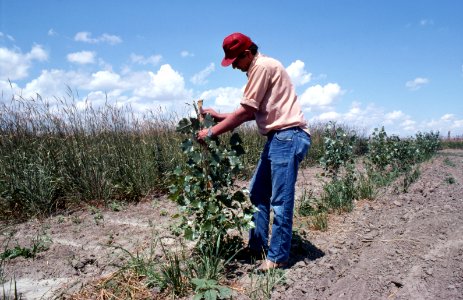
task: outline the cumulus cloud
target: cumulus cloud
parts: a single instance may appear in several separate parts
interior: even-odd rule
[[[244,87],[240,89],[241,88],[227,87],[223,87],[215,89],[204,91],[199,98],[209,102],[213,102],[215,104],[211,105],[216,109],[220,111],[227,112],[232,111],[239,107],[240,102],[242,97]]]
[[[207,77],[215,71],[215,65],[214,63],[210,63],[207,67],[194,75],[192,77],[190,80],[193,84],[200,85],[205,84],[209,81],[207,81]]]
[[[11,80],[22,79],[28,76],[28,71],[32,65],[33,61],[44,61],[48,59],[48,55],[41,45],[34,45],[30,52],[24,54],[19,51],[15,50],[11,50],[7,48],[0,48],[0,78],[5,80],[9,79]]]
[[[301,60],[296,60],[296,61],[290,64],[286,69],[286,70],[291,78],[292,82],[297,86],[303,85],[309,82],[311,79],[312,74],[307,72],[304,68],[305,66],[304,62],[300,61]]]
[[[74,40],[77,41],[94,44],[99,43],[107,43],[111,45],[113,45],[118,44],[122,42],[121,38],[115,35],[112,35],[105,33],[98,37],[94,38],[92,38],[92,33],[88,32],[79,32],[74,36]]]
[[[156,73],[144,71],[120,74],[111,70],[101,70],[94,72],[90,72],[82,70],[75,71],[57,70],[43,70],[39,76],[26,84],[24,88],[19,89],[22,97],[33,98],[38,94],[44,99],[48,99],[51,104],[55,103],[61,97],[67,98],[66,88],[70,87],[79,92],[79,107],[85,107],[91,103],[95,107],[108,100],[113,103],[128,104],[137,112],[145,112],[149,109],[162,107],[174,110],[181,109],[184,103],[192,100],[192,92],[185,88],[184,79],[180,73],[172,69],[171,65],[162,65]],[[0,87],[6,86],[6,81],[0,81]],[[15,88],[15,93],[19,94]]]
[[[189,51],[184,50],[180,52],[181,57],[193,57],[194,55],[194,54],[189,52]]]
[[[353,102],[350,108],[345,112],[339,112],[334,109],[314,115],[309,119],[309,123],[326,123],[330,121],[334,121],[340,124],[345,124],[361,133],[363,132],[368,135],[372,133],[374,129],[384,126],[388,134],[398,134],[406,136],[415,134],[418,127],[416,122],[409,116],[398,110],[390,112],[383,111],[384,109],[371,104],[364,106],[359,102]]]
[[[416,122],[410,119],[406,119],[408,120],[404,120],[400,125],[404,131],[415,132],[416,130],[416,126],[415,128]]]
[[[414,79],[406,82],[405,86],[410,90],[412,91],[420,89],[423,86],[429,83],[430,82],[429,79],[420,77],[418,77]]]
[[[23,96],[27,98],[33,97],[37,94],[39,94],[44,98],[49,98],[58,97],[64,94],[66,86],[75,87],[80,87],[85,84],[88,80],[87,74],[71,71],[67,71],[61,70],[54,69],[50,70],[42,70],[41,74],[36,78],[29,82],[22,91]]]
[[[308,106],[310,110],[314,106],[322,109],[332,104],[334,100],[338,97],[343,94],[340,86],[336,83],[329,83],[324,86],[318,85],[312,86],[308,88],[304,91],[300,97],[301,104],[304,108],[304,106]]]
[[[162,56],[160,55],[154,55],[147,57],[143,57],[145,56],[135,54],[131,54],[130,58],[133,63],[136,63],[142,65],[147,65],[149,64],[155,66],[159,64],[162,59]]]
[[[384,120],[385,124],[392,124],[398,120],[399,120],[403,119],[407,117],[402,111],[398,110],[397,110],[385,114]]]
[[[450,121],[455,119],[455,115],[453,114],[446,114],[442,116],[441,119],[441,120],[446,121]]]
[[[141,74],[140,78],[141,82],[137,83],[137,86],[134,91],[134,95],[136,96],[163,101],[183,101],[188,99],[188,93],[185,88],[185,84],[184,79],[180,73],[172,69],[172,67],[168,64],[163,64],[160,68],[157,73],[147,72]]]
[[[96,53],[91,51],[80,51],[82,52],[77,52],[71,53],[67,55],[67,60],[70,62],[80,64],[91,64],[95,63]]]
[[[93,74],[92,73],[90,82],[86,85],[86,88],[90,90],[108,90],[121,88],[121,79],[120,75],[110,71],[99,71]]]

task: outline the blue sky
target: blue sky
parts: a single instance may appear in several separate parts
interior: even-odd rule
[[[121,105],[129,105],[138,112],[161,108],[187,111],[184,103],[203,98],[206,106],[211,106],[221,111],[229,111],[237,107],[247,78],[241,71],[221,67],[223,37],[233,32],[242,32],[251,37],[263,53],[281,61],[292,78],[307,120],[311,123],[335,121],[371,132],[376,127],[385,126],[387,132],[407,136],[417,132],[440,131],[442,135],[463,135],[463,1],[457,0],[400,0],[369,0],[241,1],[182,1],[176,0],[130,1],[0,0],[0,101],[9,102],[13,94],[28,99],[38,94],[53,104],[60,98],[65,98],[69,86],[78,96],[79,107],[84,107],[86,101],[97,107],[107,101]]]

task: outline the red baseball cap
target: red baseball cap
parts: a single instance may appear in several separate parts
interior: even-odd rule
[[[225,53],[225,56],[220,64],[225,67],[231,65],[239,55],[250,47],[253,43],[251,39],[247,36],[241,33],[232,33],[224,39],[223,44],[223,49]]]

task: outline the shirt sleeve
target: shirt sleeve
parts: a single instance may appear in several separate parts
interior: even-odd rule
[[[256,65],[248,75],[248,81],[244,91],[243,98],[241,104],[249,106],[257,110],[259,110],[260,105],[267,91],[269,84],[269,72],[265,67],[260,65]]]

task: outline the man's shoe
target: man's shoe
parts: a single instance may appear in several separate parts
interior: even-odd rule
[[[274,269],[284,269],[288,267],[288,262],[273,262],[267,259],[255,270],[260,273],[264,273]]]

